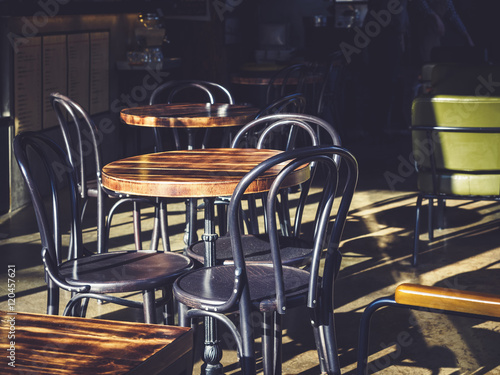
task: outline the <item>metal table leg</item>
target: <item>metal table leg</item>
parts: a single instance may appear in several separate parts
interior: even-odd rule
[[[217,335],[217,321],[210,317],[206,317],[204,322],[205,326],[205,346],[203,356],[204,364],[201,369],[201,375],[223,374],[223,367],[220,361],[222,357],[222,350]],[[215,266],[216,262],[215,250],[215,242],[218,236],[215,232],[214,215],[214,198],[205,198],[204,201],[205,206],[204,209],[205,214],[204,223],[204,233],[202,238],[205,243],[205,256],[204,263],[205,267]]]

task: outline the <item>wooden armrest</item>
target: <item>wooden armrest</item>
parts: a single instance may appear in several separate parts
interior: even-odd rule
[[[413,284],[402,284],[397,287],[395,295],[395,301],[400,304],[443,310],[489,316],[494,317],[500,317],[500,295],[474,292],[470,292],[453,289]]]

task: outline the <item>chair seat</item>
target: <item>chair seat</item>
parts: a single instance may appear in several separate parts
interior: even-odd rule
[[[472,174],[447,172],[438,175],[437,183],[439,193],[442,194],[472,196],[500,196],[500,174]],[[420,171],[418,177],[418,187],[420,191],[427,193],[433,193],[433,188],[432,173]]]
[[[173,288],[174,294],[178,301],[191,308],[203,309],[203,305],[219,306],[226,302],[231,296],[234,286],[235,267],[230,265],[225,266],[207,267],[194,270],[180,276],[175,282]],[[275,311],[275,285],[274,270],[272,265],[259,265],[254,264],[246,266],[250,292],[250,298],[255,308],[261,311]],[[309,272],[293,267],[283,266],[283,277],[285,284],[285,294],[287,298],[287,306],[292,308],[295,303],[304,303],[306,298],[310,279]]]
[[[184,255],[170,252],[163,252],[148,250],[142,251],[122,251],[103,253],[64,262],[60,267],[60,273],[67,283],[77,286],[90,285],[90,292],[99,293],[108,293],[127,292],[152,289],[170,284],[182,273],[192,268],[192,260]]]
[[[283,265],[299,267],[311,263],[312,244],[308,241],[296,238],[280,236],[279,240]],[[272,263],[271,252],[270,246],[267,235],[246,235],[242,236],[242,245],[245,252],[245,258],[247,263]],[[233,257],[230,237],[228,235],[223,237],[218,238],[215,245],[216,247],[217,265],[228,265],[233,263],[232,259]],[[203,241],[199,241],[188,247],[187,251],[187,255],[203,264],[204,261],[205,245]]]

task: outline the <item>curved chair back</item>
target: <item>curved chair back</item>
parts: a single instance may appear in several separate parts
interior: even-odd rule
[[[277,99],[272,102],[259,111],[255,118],[278,113],[304,113],[306,109],[306,100],[305,96],[301,93],[292,93],[294,94],[287,95]]]
[[[340,136],[334,127],[323,119],[315,116],[297,113],[277,113],[259,117],[253,120],[240,129],[233,139],[230,147],[240,147],[244,141],[245,147],[257,147],[258,142],[261,146],[265,139],[269,137],[271,132],[286,125],[293,126],[294,124],[304,129],[311,127],[315,130],[315,137],[318,143],[316,144],[321,144],[319,138],[319,131],[321,130],[329,135],[329,141],[322,145],[330,145],[341,146],[341,141]],[[290,150],[296,147],[289,139],[284,150]],[[252,143],[250,137],[259,133],[258,139],[256,137]]]
[[[319,133],[320,130],[327,133],[330,138],[328,144],[336,146],[341,146],[341,141],[337,132],[329,123],[315,116],[301,114],[279,113],[260,117],[250,122],[240,129],[235,136],[231,145],[234,148],[243,145],[246,147],[283,149],[280,145],[275,142],[273,136],[278,134],[278,140],[280,135],[286,133],[284,130],[288,130],[288,134],[294,134],[291,139],[289,138],[284,150],[289,151],[295,149],[295,143],[293,138],[299,134],[298,130],[302,130],[301,136],[301,141],[307,145],[312,146],[320,146]],[[311,180],[301,185],[301,193],[296,208],[293,223],[290,219],[290,212],[288,200],[288,189],[283,190],[281,194],[282,210],[281,215],[283,235],[292,236],[300,232],[303,211],[306,198],[309,192]],[[249,228],[251,233],[259,233],[258,226],[255,214],[251,212],[248,221]],[[334,156],[335,162],[340,163],[339,157]],[[316,165],[314,165],[312,172],[313,176],[316,171]],[[264,211],[264,217],[267,221],[267,216]]]
[[[106,194],[101,184],[101,176],[102,162],[101,149],[100,145],[103,139],[103,135],[99,130],[90,116],[80,105],[66,96],[59,93],[51,93],[50,98],[51,104],[57,116],[61,131],[64,139],[64,143],[70,164],[75,169],[76,177],[76,182],[79,193],[82,199],[82,203],[80,208],[82,220],[85,212],[89,197],[97,198],[97,252],[103,252],[106,246],[106,229],[105,198]]]
[[[285,303],[284,298],[280,291],[282,283],[281,264],[278,241],[279,234],[276,219],[276,201],[279,191],[287,186],[293,185],[293,177],[290,177],[297,168],[309,168],[308,164],[317,163],[324,165],[327,171],[325,180],[321,187],[321,194],[318,205],[312,205],[317,212],[315,216],[319,218],[318,223],[314,229],[314,253],[311,268],[311,278],[308,307],[314,308],[319,300],[315,298],[320,291],[319,280],[320,259],[326,249],[327,257],[323,283],[332,283],[340,260],[338,252],[339,245],[350,204],[357,182],[358,173],[356,159],[346,150],[339,147],[307,147],[288,152],[282,153],[267,160],[256,167],[241,179],[232,196],[228,210],[230,235],[233,252],[234,265],[236,269],[233,294],[224,305],[219,305],[211,307],[207,306],[207,310],[214,309],[218,311],[230,311],[242,297],[242,292],[245,286],[245,262],[239,222],[240,211],[239,206],[246,190],[251,183],[258,183],[259,177],[265,176],[266,172],[281,165],[283,167],[273,183],[267,197],[266,211],[269,218],[267,228],[270,238],[277,289],[276,299],[279,307],[278,311],[283,315]],[[328,235],[328,225],[331,219],[331,213],[337,190],[342,192],[332,231]],[[340,179],[337,164],[332,160],[335,155],[346,161],[346,179]],[[340,189],[339,184],[344,184]]]
[[[304,87],[304,81],[308,72],[310,71],[310,66],[306,64],[293,64],[282,69],[275,73],[271,78],[267,86],[266,95],[266,103],[270,103],[289,94],[302,92]]]
[[[164,83],[157,87],[151,94],[149,102],[150,105],[162,103],[172,103],[181,101],[186,102],[203,102],[212,104],[219,103],[235,104],[233,98],[228,89],[218,83],[200,80],[173,80]],[[155,140],[155,151],[164,151],[160,128],[153,128]],[[173,131],[175,146],[178,150],[182,148],[179,133],[177,129],[172,129]],[[208,143],[209,130],[207,130],[202,143],[202,147]]]
[[[63,136],[65,145],[70,163],[77,172],[77,183],[81,197],[85,200],[89,194],[97,194],[97,191],[93,192],[89,192],[87,188],[89,172],[90,168],[95,171],[96,180],[100,182],[100,176],[102,165],[102,160],[100,146],[102,139],[102,135],[88,113],[80,105],[69,98],[59,93],[51,93],[50,100],[57,117]]]
[[[62,234],[67,232],[61,228],[61,223],[69,223],[70,233],[70,242],[68,258],[73,259],[81,255],[82,248],[81,225],[78,210],[78,190],[75,180],[75,172],[64,150],[52,140],[40,134],[32,132],[25,132],[17,135],[14,140],[14,153],[22,174],[29,189],[39,229],[42,246],[42,258],[46,272],[49,276],[48,281],[48,313],[57,315],[58,311],[52,311],[51,307],[58,306],[59,292],[57,285],[65,285],[67,290],[79,292],[81,288],[70,286],[60,277],[58,267],[62,260],[63,251],[62,244]],[[67,201],[63,203],[59,188],[65,185],[69,187]],[[50,210],[46,209],[43,197],[47,192],[50,197]]]
[[[151,105],[161,103],[172,103],[175,99],[176,94],[185,89],[192,88],[197,88],[206,94],[207,102],[212,104],[217,103],[225,103],[234,104],[234,101],[229,91],[223,86],[217,83],[208,81],[198,80],[172,80],[164,83],[156,88],[151,94],[149,104]]]

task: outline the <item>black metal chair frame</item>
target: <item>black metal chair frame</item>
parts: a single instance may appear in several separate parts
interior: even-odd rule
[[[235,148],[241,145],[257,148],[273,148],[265,146],[268,138],[284,128],[291,128],[302,129],[311,142],[310,146],[320,146],[316,131],[312,126],[316,125],[328,133],[334,146],[340,146],[340,139],[335,130],[325,121],[314,116],[298,114],[281,113],[258,118],[245,125],[235,136],[231,146]],[[312,239],[306,240],[300,238],[303,211],[312,179],[300,186],[300,194],[296,206],[293,222],[290,216],[288,189],[280,190],[280,196],[278,213],[280,221],[283,249],[287,248],[292,251],[283,250],[282,257],[284,264],[288,265],[301,266],[309,264],[312,251]],[[246,226],[248,234],[244,236],[244,243],[251,247],[256,256],[255,261],[269,263],[271,259],[268,242],[260,235],[256,199],[261,199],[264,210],[264,229],[267,228],[267,216],[265,210],[265,198],[267,194],[245,196],[248,206],[248,212],[242,210],[242,221]],[[230,239],[226,236],[215,241],[219,256],[218,263],[233,263],[229,258],[230,248]],[[204,241],[199,241],[187,247],[187,254],[202,263],[204,252]],[[230,197],[220,197],[219,203],[229,203]],[[314,176],[315,166],[310,173]],[[219,214],[219,220],[226,215]],[[218,224],[224,227],[226,223]],[[260,135],[253,139],[255,134]]]
[[[307,306],[316,341],[322,373],[340,374],[334,327],[333,304],[334,281],[339,269],[341,259],[339,244],[357,181],[358,172],[356,160],[349,152],[339,147],[326,147],[307,147],[283,153],[271,158],[257,166],[242,179],[233,193],[229,207],[229,226],[234,262],[231,266],[218,266],[198,269],[187,273],[176,280],[173,290],[178,301],[192,308],[185,313],[189,319],[209,316],[217,319],[228,327],[235,337],[241,365],[245,374],[256,374],[253,332],[251,313],[259,311],[264,313],[263,334],[263,365],[265,374],[281,373],[281,317],[289,307]],[[308,163],[321,163],[329,171],[316,213],[319,220],[314,230],[314,249],[311,263],[307,270],[282,265],[276,216],[276,199],[285,178],[297,168]],[[266,208],[269,219],[267,223],[273,264],[246,264],[239,223],[240,202],[248,185],[271,167],[280,163],[286,165],[276,178],[268,192]],[[340,183],[338,166],[332,156],[339,156],[345,165],[347,178],[342,182],[341,199],[331,234],[327,234],[332,207]],[[228,276],[219,288],[210,286],[210,292],[219,293],[217,300],[204,296],[208,286],[197,285],[195,279],[201,278],[205,280],[224,279],[224,275]],[[239,310],[239,330],[226,315]],[[320,260],[325,255],[322,278],[319,276]],[[252,295],[264,291],[262,299],[252,300]],[[294,290],[290,290],[290,283],[299,280]],[[191,284],[194,290],[186,292],[183,288]],[[260,283],[258,290],[251,288],[256,281]],[[264,279],[265,274],[274,275]]]
[[[89,298],[92,298],[130,307],[143,308],[145,323],[156,323],[156,307],[168,303],[172,306],[170,287],[176,277],[192,268],[193,264],[191,259],[183,255],[171,252],[161,252],[153,250],[117,251],[88,255],[83,244],[79,205],[79,189],[76,183],[76,172],[67,154],[59,145],[49,138],[38,133],[26,132],[16,136],[14,140],[14,152],[23,177],[29,189],[41,237],[42,250],[41,254],[46,276],[48,289],[47,302],[47,313],[53,315],[59,314],[59,292],[61,288],[72,293],[72,297],[67,304],[63,314],[85,316]],[[68,224],[70,232],[67,261],[63,261],[62,227],[63,211],[71,217],[64,217],[64,223]],[[143,303],[112,295],[121,292],[143,292]],[[51,204],[51,211],[46,210],[43,196],[47,189]],[[64,205],[61,191],[65,188],[68,192],[68,205]],[[162,289],[163,297],[158,300],[155,296],[155,289]],[[161,264],[161,270],[150,270],[147,265]],[[167,316],[170,310],[166,310],[165,319],[172,323],[172,316]],[[38,166],[36,180],[33,172]]]
[[[438,180],[439,171],[437,169],[434,151],[433,149],[428,151],[430,160],[433,190],[432,193],[419,192],[417,197],[415,218],[414,241],[412,263],[415,267],[418,263],[419,242],[420,230],[420,213],[423,199],[428,199],[428,225],[429,241],[434,241],[433,208],[433,200],[437,198],[440,214],[442,215],[446,199],[468,200],[479,201],[483,200],[496,201],[500,201],[500,196],[480,196],[458,195],[447,194],[440,192]],[[476,134],[500,134],[500,128],[496,127],[456,127],[434,126],[412,126],[412,131],[424,131],[426,134],[426,138],[430,145],[434,145],[435,134],[441,132],[465,133]],[[416,168],[417,172],[424,169],[416,161]],[[469,173],[470,171],[465,170],[463,171],[453,171],[461,173]],[[486,173],[490,174],[493,172],[500,174],[500,171],[489,171]]]
[[[369,336],[370,332],[370,324],[373,314],[380,309],[384,307],[395,307],[407,309],[419,310],[434,313],[460,316],[484,319],[494,321],[500,321],[500,317],[496,317],[489,315],[470,313],[445,309],[440,309],[404,304],[398,303],[394,297],[382,297],[370,303],[365,309],[361,318],[359,330],[358,344],[357,365],[357,375],[367,375],[368,371]]]
[[[286,147],[283,151],[289,151],[295,149],[295,140],[298,130],[302,128],[310,139],[312,146],[320,145],[319,136],[320,129],[325,131],[329,136],[329,144],[335,146],[341,146],[341,141],[340,136],[334,128],[327,122],[315,116],[299,113],[283,113],[281,112],[258,117],[241,128],[235,136],[230,147],[235,148],[243,143],[246,147],[251,146],[262,149],[266,141],[277,129],[283,129],[290,126],[289,133]],[[288,235],[292,234],[289,214],[286,190],[281,193],[282,202],[282,223],[288,223],[283,226],[285,231],[283,235]],[[249,217],[249,233],[254,234],[258,234],[258,229],[255,212],[250,212]],[[284,103],[293,103],[297,100],[301,103],[303,95],[299,94],[293,94],[282,99]],[[258,138],[252,142],[247,139],[254,134],[259,134]],[[311,124],[316,126],[315,132],[311,131]],[[301,218],[296,216],[296,220],[301,220]],[[339,162],[339,158],[334,158]],[[250,207],[252,210],[253,203]]]
[[[176,95],[185,90],[196,89],[204,95],[206,95],[207,103],[214,104],[218,102],[216,94],[219,93],[228,104],[234,104],[234,101],[229,91],[223,86],[214,82],[199,80],[172,80],[164,83],[157,87],[151,94],[149,102],[150,105],[157,104],[159,96],[164,92],[168,93],[166,100],[166,103],[173,103]],[[155,139],[155,143],[156,151],[165,151],[163,148],[160,129],[156,128],[153,128]],[[172,129],[174,136],[175,146],[178,150],[182,148],[178,131],[179,130],[174,128]],[[194,147],[194,139],[193,132],[187,128],[189,137],[187,149]],[[201,148],[204,148],[208,142],[209,134],[209,129],[207,129],[202,143]]]
[[[149,105],[158,104],[158,99],[162,93],[167,93],[166,102],[173,103],[176,95],[185,90],[194,89],[206,96],[207,103],[214,104],[217,102],[217,94],[225,100],[229,104],[234,104],[234,101],[229,91],[223,86],[214,82],[199,80],[172,80],[164,83],[157,87],[150,96]],[[197,199],[190,199],[186,201],[186,219],[187,225],[186,229],[185,242],[187,246],[196,241]],[[153,127],[155,142],[155,152],[161,151],[165,151],[162,140],[161,129]],[[187,149],[193,149],[195,140],[193,129],[187,129],[188,142]],[[178,129],[172,128],[176,149],[178,150],[182,148]],[[206,129],[202,142],[201,148],[205,148],[208,143],[210,134],[210,129]]]
[[[97,201],[97,252],[101,253],[105,251],[109,237],[112,219],[115,212],[121,205],[129,202],[133,203],[134,238],[136,249],[142,249],[140,213],[138,203],[144,203],[155,206],[157,212],[151,242],[151,249],[157,249],[159,240],[159,226],[161,230],[164,249],[170,250],[166,221],[160,221],[158,212],[166,209],[158,203],[150,199],[142,197],[133,197],[115,193],[104,188],[101,183],[101,175],[102,161],[100,144],[103,136],[88,113],[77,103],[59,93],[52,93],[50,97],[51,103],[59,122],[70,163],[77,172],[77,185],[83,202],[81,215],[83,220],[89,197],[95,197]],[[106,197],[117,199],[106,215]],[[94,164],[95,178],[89,178],[89,161]],[[84,150],[84,145],[88,146],[89,150]],[[69,115],[69,123],[67,115]]]
[[[320,66],[315,63],[300,63],[287,66],[276,72],[271,78],[267,85],[266,92],[266,103],[267,105],[285,96],[296,93],[301,93],[306,97],[307,103],[306,112],[317,115],[317,109],[319,97],[323,84],[311,83],[307,81],[309,76],[316,74],[322,74]]]

